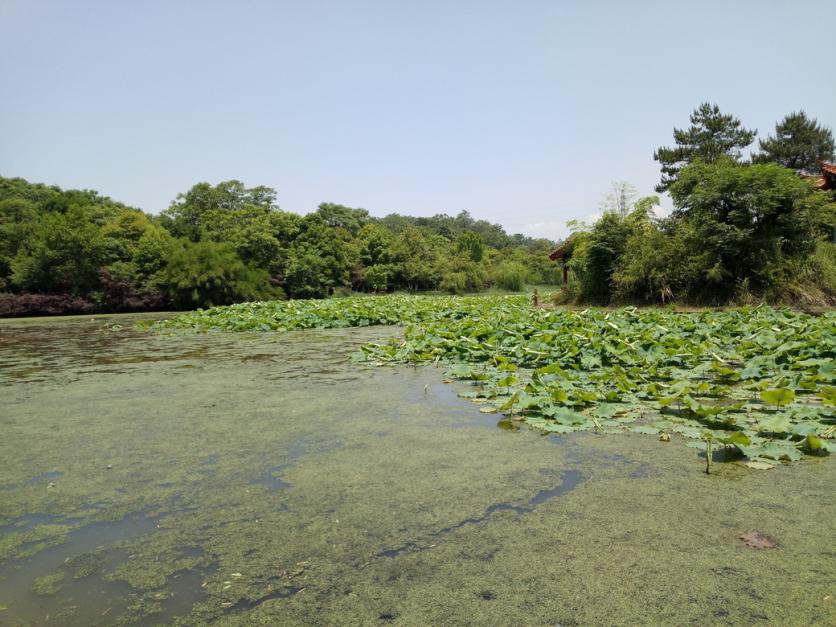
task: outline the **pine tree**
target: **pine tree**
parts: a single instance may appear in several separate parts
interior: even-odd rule
[[[654,159],[661,163],[662,178],[660,184],[656,186],[656,192],[664,192],[676,181],[678,173],[683,166],[697,159],[707,163],[713,163],[724,156],[737,160],[741,157],[741,149],[751,144],[758,131],[750,131],[743,127],[740,120],[730,115],[721,114],[719,106],[704,102],[690,116],[691,126],[686,130],[674,128],[675,147],[661,147],[654,152]]]
[[[761,153],[755,156],[755,161],[763,163],[774,162],[793,170],[814,173],[819,171],[817,160],[831,161],[834,157],[834,139],[831,130],[818,124],[817,120],[808,118],[804,110],[785,116],[783,120],[776,124],[774,137],[770,136],[759,142]]]

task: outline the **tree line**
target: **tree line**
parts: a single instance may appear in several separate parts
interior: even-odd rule
[[[494,287],[517,291],[527,283],[560,284],[562,269],[548,258],[555,242],[506,233],[500,225],[474,219],[469,213],[416,217],[393,214],[377,219],[364,210],[325,202],[305,217],[279,209],[275,190],[262,186],[249,188],[236,179],[218,184],[197,183],[156,217],[88,190],[64,190],[15,178],[0,178],[0,315],[197,308],[249,300],[322,297],[353,291],[435,290],[458,293]],[[571,223],[573,232],[561,245],[571,279],[557,300],[595,304],[683,302],[713,304],[762,300],[819,304],[836,303],[836,191],[816,189],[820,162],[834,160],[833,132],[802,112],[788,114],[748,159],[742,155],[758,134],[714,105],[704,102],[692,113],[689,128],[673,130],[675,145],[654,151],[663,175],[656,191],[670,193],[675,210],[665,218],[656,216],[657,196],[638,198],[629,184],[614,184],[599,219],[590,225]]]
[[[657,195],[636,199],[635,190],[627,184],[616,184],[600,218],[591,225],[573,223],[574,232],[562,245],[570,273],[570,284],[559,297],[559,302],[574,301],[595,304],[680,302],[710,305],[767,301],[815,305],[832,305],[836,299],[836,191],[820,189],[820,164],[834,159],[833,132],[802,112],[791,113],[776,125],[774,134],[759,142],[759,150],[746,159],[741,152],[753,143],[757,131],[746,129],[738,118],[721,112],[718,106],[703,102],[691,115],[688,129],[674,129],[675,146],[656,149],[654,157],[661,165],[662,178],[655,191],[670,193],[675,208],[669,216],[658,218],[653,209],[660,203]]]
[[[275,190],[262,186],[248,188],[236,179],[218,184],[198,183],[175,199],[167,210],[154,216],[91,191],[65,190],[16,178],[0,178],[0,315],[18,315],[195,308],[251,300],[324,297],[350,291],[437,290],[452,293],[497,288],[520,291],[526,283],[554,283],[559,281],[558,268],[547,258],[555,242],[508,234],[500,225],[474,219],[466,210],[455,216],[414,217],[396,214],[376,219],[365,210],[325,202],[305,217],[279,209]]]

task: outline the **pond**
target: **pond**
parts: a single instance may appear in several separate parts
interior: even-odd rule
[[[736,464],[715,464],[716,474],[704,475],[704,462],[693,449],[635,434],[546,436],[489,415],[458,395],[468,385],[445,383],[443,370],[433,367],[369,367],[349,360],[364,342],[385,340],[400,329],[379,327],[252,334],[164,334],[135,328],[136,316],[0,321],[0,625],[304,624],[317,625],[486,625],[836,623],[834,539],[836,463],[815,458],[757,473]],[[740,536],[756,531],[775,541],[775,548],[752,548]]]

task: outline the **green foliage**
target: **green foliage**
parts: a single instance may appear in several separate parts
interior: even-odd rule
[[[388,229],[377,223],[368,223],[362,227],[358,233],[357,239],[357,243],[359,250],[359,260],[362,265],[367,268],[372,266],[388,264],[392,261],[392,246],[394,238],[392,234]]]
[[[85,294],[93,289],[97,283],[99,267],[111,260],[106,241],[99,228],[90,218],[90,211],[85,207],[74,206],[65,213],[45,213],[33,224],[27,239],[21,243],[15,256],[11,261],[11,284],[18,289],[32,292]]]
[[[0,290],[6,288],[10,282],[11,268],[12,261],[16,256],[21,245],[30,237],[33,225],[37,218],[37,206],[32,201],[22,197],[0,200]]]
[[[227,304],[243,300],[263,300],[281,297],[281,291],[271,285],[266,271],[247,266],[238,256],[231,245],[211,242],[182,242],[172,250],[158,279],[160,286],[166,290],[175,306],[186,308],[204,307]]]
[[[569,287],[561,293],[559,301],[604,304],[620,302],[663,303],[675,300],[698,304],[754,303],[759,301],[827,305],[836,303],[836,262],[831,241],[836,230],[836,196],[831,192],[818,191],[794,170],[810,170],[816,158],[831,157],[833,149],[832,133],[801,113],[791,114],[776,126],[776,136],[761,143],[763,151],[752,164],[740,161],[741,150],[752,142],[756,132],[746,130],[738,119],[721,113],[716,105],[703,104],[691,115],[691,128],[674,130],[675,148],[659,148],[654,157],[662,163],[663,179],[657,190],[670,191],[676,210],[663,220],[652,216],[657,197],[648,197],[632,203],[635,191],[628,183],[616,183],[603,202],[604,215],[591,226],[578,227],[563,246],[571,248]]]
[[[434,289],[440,281],[440,274],[438,270],[439,252],[442,242],[439,235],[433,236],[415,227],[410,226],[403,230],[393,244],[392,255],[395,265],[395,274],[397,282],[401,285],[413,290],[424,289]]]
[[[140,252],[140,244],[146,234],[161,231],[146,214],[89,191],[63,191],[58,188],[28,183],[21,179],[0,179],[0,289],[57,296],[50,300],[19,297],[21,311],[29,310],[24,301],[31,302],[33,313],[44,309],[36,303],[55,303],[46,308],[51,313],[61,313],[60,303],[67,303],[67,312],[78,310],[72,303],[96,301],[110,308],[108,293],[112,296],[118,292],[129,301],[121,304],[117,310],[160,306],[160,296],[154,290],[148,274],[142,275],[134,259]]]
[[[824,240],[819,240],[813,253],[809,259],[808,264],[805,270],[807,282],[820,288],[824,292],[826,300],[836,301],[836,243]]]
[[[687,281],[681,276],[687,272],[682,253],[686,248],[683,240],[684,230],[671,232],[669,220],[654,224],[649,219],[635,225],[630,232],[624,245],[624,251],[612,272],[613,293],[612,300],[622,302],[664,303],[674,299],[679,293],[679,288]]]
[[[176,237],[186,237],[195,242],[202,240],[203,230],[214,231],[231,215],[261,213],[266,213],[275,208],[275,193],[273,189],[261,186],[249,189],[240,181],[230,180],[213,186],[205,182],[194,185],[188,192],[178,195],[176,199],[164,213],[164,224]]]
[[[132,253],[131,260],[136,268],[139,275],[145,279],[152,277],[164,267],[166,260],[172,252],[176,245],[176,239],[166,230],[156,225],[144,232],[137,242]]]
[[[615,300],[643,300],[638,294],[645,290],[664,300],[667,288],[666,279],[656,276],[660,262],[664,272],[668,272],[667,259],[661,260],[658,249],[648,250],[653,244],[647,240],[661,239],[661,233],[656,230],[650,217],[653,207],[658,204],[658,197],[643,198],[634,203],[625,193],[623,183],[614,187],[621,192],[620,199],[591,226],[575,232],[571,238],[571,256],[569,264],[578,283],[576,298],[584,302],[599,304],[606,304]],[[605,205],[611,205],[613,201],[611,195]]]
[[[733,286],[746,279],[757,290],[768,290],[784,284],[790,279],[788,260],[809,255],[815,243],[816,225],[809,212],[804,210],[801,200],[813,193],[808,185],[791,171],[774,164],[741,165],[725,160],[711,164],[695,163],[684,168],[670,190],[678,211],[678,217],[694,231],[695,238],[701,243],[702,276],[698,284],[691,287],[692,293],[716,294],[725,299],[733,294]]]
[[[453,294],[461,294],[467,291],[467,276],[462,272],[451,272],[444,275],[438,287],[443,291]]]
[[[795,393],[793,390],[785,388],[780,388],[776,389],[769,389],[761,391],[761,397],[764,402],[775,405],[779,407],[790,404],[795,398]]]
[[[584,245],[578,252],[580,253],[575,261],[581,283],[581,295],[585,302],[605,304],[610,301],[612,293],[612,275],[618,262],[623,254],[630,232],[630,227],[627,222],[620,214],[611,211],[606,213],[595,223],[585,239]]]
[[[529,277],[529,273],[527,269],[523,264],[513,261],[507,261],[498,265],[493,273],[493,280],[495,285],[509,291],[522,291],[524,288]]]
[[[286,293],[297,298],[323,297],[352,291],[420,290],[477,291],[492,285],[491,270],[501,263],[513,263],[517,274],[544,282],[556,279],[555,267],[547,258],[555,243],[518,236],[509,237],[499,225],[475,220],[466,212],[422,218],[394,215],[375,220],[365,210],[323,202],[314,212],[304,217],[281,211],[275,203],[275,191],[266,187],[249,188],[235,179],[215,185],[201,182],[179,196],[158,219],[89,191],[67,190],[0,177],[0,290],[62,295],[55,303],[93,302],[105,310],[134,310],[145,306],[162,307],[166,297],[169,306],[185,307]],[[9,309],[16,311],[32,309],[29,299]],[[269,276],[270,291],[255,287],[269,284],[256,270]],[[224,290],[217,284],[229,280]],[[187,242],[205,244],[197,248]]]
[[[326,259],[319,255],[317,251],[312,249],[305,251],[297,251],[291,260],[286,272],[284,284],[290,293],[299,298],[320,298],[328,296],[333,290],[335,283],[332,277],[332,268]]]
[[[364,209],[356,209],[337,204],[329,203],[322,203],[318,207],[314,215],[321,219],[328,226],[334,228],[342,228],[348,231],[352,236],[356,236],[359,231],[371,221],[368,212]]]
[[[363,281],[364,286],[368,291],[379,292],[386,291],[390,274],[390,270],[388,266],[381,264],[376,264],[368,267],[364,270]]]
[[[293,298],[317,298],[359,291],[440,290],[457,294],[496,287],[519,292],[528,284],[562,284],[562,265],[548,260],[555,242],[505,233],[501,226],[472,218],[469,213],[415,217],[392,214],[377,220],[364,210],[327,202],[305,217],[280,211],[271,187],[247,188],[242,182],[200,183],[178,197],[158,219],[89,191],[69,190],[0,178],[0,290],[61,294],[98,303],[100,307],[118,309],[120,298],[138,308],[140,301],[160,302],[160,288],[175,306],[235,300],[264,292],[242,286],[269,284],[261,277],[240,278],[239,286],[218,294],[221,261],[233,264],[226,270],[236,276],[257,270],[269,276],[269,283]],[[603,215],[594,224],[577,229],[563,245],[570,280],[559,300],[603,304],[625,302],[664,303],[676,300],[703,304],[752,303],[762,300],[824,305],[836,302],[836,263],[831,241],[836,225],[836,200],[831,192],[821,192],[783,165],[808,168],[812,157],[832,154],[832,134],[802,113],[788,115],[776,128],[776,137],[760,142],[763,151],[755,165],[740,162],[741,151],[756,135],[715,105],[704,103],[692,114],[689,129],[674,129],[675,147],[656,151],[664,175],[659,190],[669,190],[677,210],[662,220],[653,215],[659,197],[636,198],[636,190],[627,182],[615,183],[603,202]],[[186,246],[185,242],[229,245],[233,256],[219,248]],[[182,256],[201,253],[190,268]],[[186,291],[175,286],[192,283]]]
[[[695,161],[701,161],[705,163],[712,163],[725,158],[740,159],[742,149],[750,145],[755,137],[757,131],[750,131],[743,127],[741,121],[731,115],[721,113],[718,106],[704,101],[690,116],[691,126],[687,129],[674,129],[673,133],[676,147],[660,147],[654,153],[654,159],[660,162],[663,175],[660,184],[655,187],[657,192],[667,191],[676,180],[682,167]]]
[[[472,262],[477,262],[481,261],[484,255],[484,245],[481,237],[478,233],[470,232],[463,232],[457,239],[457,252],[466,254]]]
[[[765,307],[678,315],[657,309],[550,311],[528,307],[527,296],[497,297],[412,297],[391,295],[322,301],[251,303],[190,313],[158,325],[163,328],[216,329],[233,331],[347,327],[379,324],[406,325],[405,336],[383,344],[366,345],[358,359],[375,363],[449,363],[448,375],[470,381],[475,387],[466,395],[528,422],[534,428],[561,433],[583,430],[656,434],[661,431],[734,448],[751,459],[794,460],[806,453],[822,454],[832,447],[835,390],[832,357],[836,349],[836,313],[817,316]]]
[[[809,119],[804,111],[789,113],[783,120],[776,124],[775,135],[759,142],[761,152],[754,157],[755,161],[761,163],[773,162],[795,171],[810,172],[819,172],[818,160],[832,161],[834,157],[834,139],[830,128],[821,126],[815,118]]]
[[[330,227],[318,214],[313,214],[303,219],[300,228],[300,232],[293,242],[284,283],[287,290],[292,296],[305,298],[329,296],[338,287],[351,285],[351,272],[358,263],[358,253],[349,231],[342,227]]]

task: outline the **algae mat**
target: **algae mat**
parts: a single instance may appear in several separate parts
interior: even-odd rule
[[[716,475],[705,476],[696,451],[634,435],[544,437],[529,430],[497,429],[495,416],[482,414],[433,368],[367,368],[348,361],[362,343],[399,333],[398,329],[369,328],[270,334],[161,335],[133,329],[131,317],[0,322],[0,624],[76,625],[135,624],[486,625],[836,623],[834,552],[834,464],[818,458],[757,473],[735,464],[715,464]],[[756,531],[778,544],[773,548],[753,549],[739,537]]]

